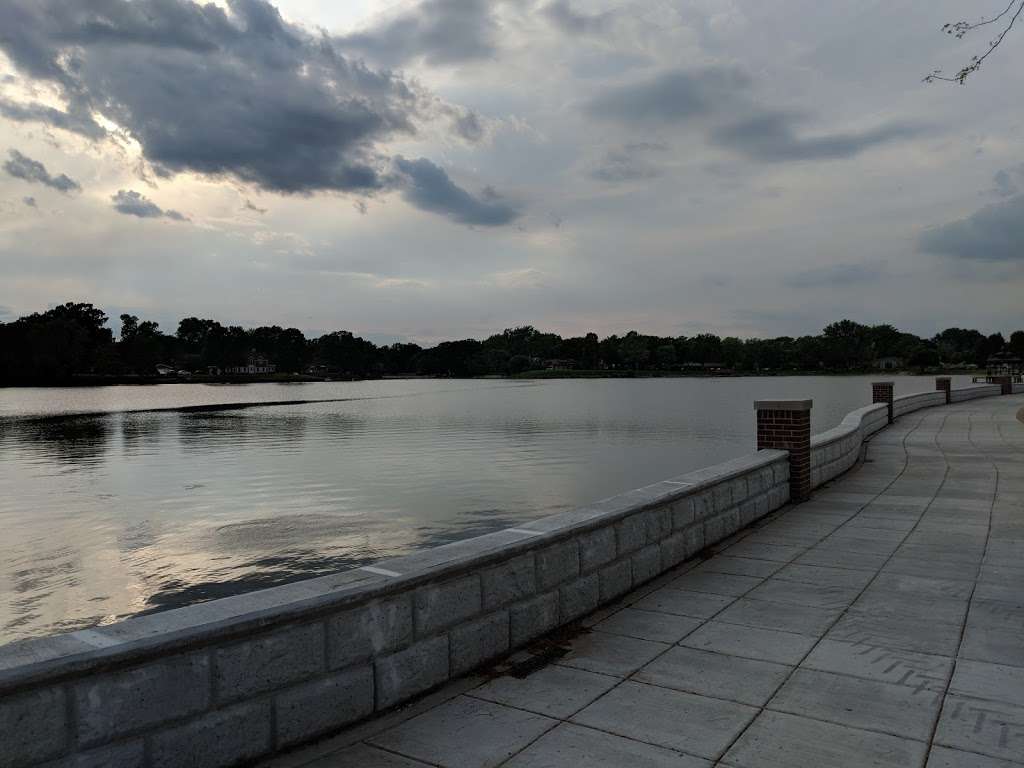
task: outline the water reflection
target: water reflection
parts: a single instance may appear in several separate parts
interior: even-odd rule
[[[307,391],[335,401],[233,410],[170,411],[47,418],[0,418],[0,639],[0,643],[32,635],[79,628],[356,567],[382,558],[488,533],[749,452],[753,441],[752,400],[761,397],[814,396],[814,427],[824,430],[870,397],[869,377],[817,379],[556,381],[540,383],[414,381],[336,384]],[[25,413],[37,413],[44,401],[50,409],[138,403],[164,405],[174,396],[200,404],[213,400],[282,400],[295,395],[272,386],[199,389],[124,387],[116,391],[67,391],[68,405],[49,402],[61,392],[25,390]],[[931,389],[931,380],[897,382],[903,392]],[[0,410],[18,413],[16,398],[0,391]]]

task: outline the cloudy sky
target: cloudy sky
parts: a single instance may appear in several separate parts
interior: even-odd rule
[[[627,2],[584,0],[234,0],[203,5],[180,0],[0,0],[0,321],[68,300],[93,301],[113,315],[126,311],[161,321],[168,332],[181,315],[211,316],[231,323],[292,325],[313,332],[344,327],[379,340],[478,337],[524,322],[563,333],[643,331],[677,336],[707,330],[744,336],[810,333],[841,315],[929,334],[953,324],[1007,332],[1024,325],[1024,29],[1017,31],[966,87],[922,84],[921,77],[938,66],[952,73],[985,45],[986,34],[959,42],[939,32],[944,22],[1000,10],[1005,0],[638,0]]]

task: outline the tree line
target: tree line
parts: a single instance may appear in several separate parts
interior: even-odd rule
[[[594,333],[565,338],[527,326],[507,329],[483,340],[467,339],[443,342],[427,349],[411,342],[378,346],[345,330],[308,338],[298,329],[273,326],[246,328],[194,317],[182,318],[173,334],[164,333],[156,322],[122,314],[120,334],[116,339],[102,310],[88,303],[68,303],[0,325],[0,384],[44,384],[73,382],[77,377],[152,376],[160,363],[197,374],[245,364],[254,355],[264,356],[283,374],[310,372],[351,377],[414,375],[460,377],[519,374],[542,368],[570,368],[580,370],[628,373],[724,370],[746,373],[806,372],[843,372],[868,370],[887,357],[906,367],[921,369],[940,366],[984,366],[990,355],[1007,351],[1024,358],[1024,331],[986,335],[976,330],[949,328],[927,340],[889,325],[865,325],[849,320],[835,321],[815,336],[740,339],[703,333],[692,336],[663,337],[630,332],[601,339]]]

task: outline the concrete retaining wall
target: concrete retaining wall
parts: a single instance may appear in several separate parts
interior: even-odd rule
[[[359,569],[63,635],[0,646],[0,768],[114,766],[138,768],[219,768],[245,762],[316,738],[393,707],[510,652],[620,596],[783,505],[790,499],[788,453],[766,450],[518,527],[385,561]],[[887,409],[883,403],[855,410],[837,427],[811,439],[812,476],[815,487],[839,475],[855,463],[864,440],[887,425]],[[943,392],[928,392],[895,399],[896,415],[945,402]],[[998,394],[1001,387],[984,385],[954,391],[955,401]]]
[[[786,503],[789,497],[789,455],[780,451],[763,451],[516,528],[380,562],[371,567],[124,621],[118,624],[0,647],[0,768],[20,768],[53,760],[52,767],[93,766],[228,766],[306,741],[397,705],[527,643],[625,593]]]
[[[961,402],[982,397],[996,396],[1001,395],[1002,390],[999,384],[983,384],[979,385],[973,385],[958,389],[952,390],[951,397],[952,403]]]
[[[916,411],[922,408],[936,406],[945,404],[945,393],[941,391],[928,391],[894,398],[894,417],[898,418],[899,416]]]
[[[811,440],[811,488],[818,487],[846,471],[854,465],[859,457],[863,441],[868,437],[888,425],[888,407],[884,403],[865,407],[852,412],[845,417],[838,427],[813,436]]]
[[[1013,394],[1019,394],[1024,393],[1024,384],[1013,384]]]

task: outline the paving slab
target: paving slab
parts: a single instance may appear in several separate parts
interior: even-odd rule
[[[1014,762],[939,746],[933,746],[925,768],[1017,768],[1024,763]]]
[[[499,765],[556,725],[558,720],[465,696],[461,696],[369,739],[369,744],[397,754],[447,768],[491,768]]]
[[[943,693],[925,689],[921,689],[807,669],[797,669],[767,705],[768,709],[827,721],[856,728],[880,732],[928,742]]]
[[[556,662],[560,665],[618,677],[625,677],[632,673],[668,648],[668,644],[598,632],[591,632],[572,639],[570,652]]]
[[[862,643],[852,643],[835,641],[826,638],[819,643],[801,664],[802,668],[813,669],[921,689],[943,692],[945,688],[954,661],[951,657],[938,656]]]
[[[548,665],[523,678],[505,675],[469,692],[470,696],[560,719],[566,719],[588,705],[619,683],[618,678],[564,666]]]
[[[629,608],[625,608],[605,619],[593,625],[592,630],[618,635],[665,643],[676,643],[700,626],[704,620],[691,617]]]
[[[680,644],[689,647],[747,658],[778,663],[792,666],[798,664],[817,642],[815,637],[755,627],[744,626],[711,620],[682,640]]]
[[[947,695],[934,739],[936,744],[1004,759],[1019,760],[1024,756],[1024,707],[999,702],[987,701],[954,695]]]
[[[639,609],[667,613],[704,619],[712,617],[734,601],[733,597],[696,592],[668,587],[663,587],[650,594],[634,603],[632,607]]]
[[[843,586],[863,589],[876,576],[875,572],[819,566],[815,566],[796,564],[788,564],[771,577],[778,580],[797,582],[827,586]]]
[[[792,667],[770,662],[748,659],[687,647],[674,647],[633,674],[633,680],[755,706],[763,706],[779,688],[792,671]]]
[[[925,743],[776,712],[763,712],[724,757],[721,764],[741,768],[867,768],[916,768],[923,764],[927,750]]]
[[[710,768],[712,762],[675,751],[572,724],[561,724],[505,764],[510,768],[561,768],[566,765],[581,768],[697,768]]]
[[[626,681],[575,716],[572,721],[597,729],[709,759],[717,759],[759,712],[754,707],[630,681]]]
[[[724,596],[741,596],[762,583],[763,579],[759,577],[704,571],[695,572],[691,571],[669,583],[672,587],[698,592],[702,592]]]
[[[372,746],[361,744],[349,749],[329,755],[303,764],[309,768],[429,768],[429,764],[391,753]]]
[[[697,566],[689,573],[700,573],[709,572],[731,574],[762,578],[768,577],[783,567],[783,563],[724,555],[716,555]]]
[[[842,614],[839,610],[761,601],[743,598],[739,600],[720,614],[717,618],[722,621],[737,624],[789,632],[818,637],[825,633],[833,623]]]
[[[1000,701],[1018,706],[1024,707],[1024,667],[1001,665],[960,658],[957,662],[949,688],[949,693],[982,699]]]
[[[961,628],[958,624],[942,623],[915,616],[897,616],[850,612],[844,616],[827,635],[831,639],[868,645],[875,645],[936,655],[954,656],[960,640]]]
[[[779,580],[770,578],[746,595],[751,599],[831,609],[842,609],[851,605],[861,592],[861,588],[856,586],[827,585]]]

